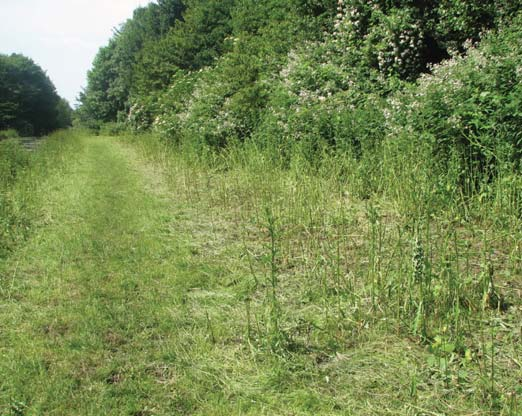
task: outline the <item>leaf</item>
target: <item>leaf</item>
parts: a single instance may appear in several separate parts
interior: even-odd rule
[[[434,355],[429,355],[427,359],[427,363],[429,367],[438,367],[438,358]]]
[[[445,343],[441,345],[440,350],[440,351],[448,353],[453,353],[455,350],[455,345],[451,343]]]

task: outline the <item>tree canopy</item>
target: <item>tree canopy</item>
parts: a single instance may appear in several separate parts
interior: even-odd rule
[[[71,109],[67,102],[59,97],[52,82],[43,70],[31,59],[19,54],[6,55],[0,54],[0,130],[12,128],[24,135],[41,135],[56,129],[68,126],[71,122]]]
[[[479,41],[482,33],[494,27],[520,9],[520,0],[505,0],[472,2],[461,0],[370,0],[284,0],[280,1],[224,0],[159,0],[136,10],[132,18],[128,20],[117,30],[107,46],[101,48],[88,75],[88,86],[80,96],[82,118],[105,122],[125,119],[134,104],[141,102],[155,103],[159,92],[167,90],[178,72],[193,73],[207,67],[218,66],[221,58],[239,61],[241,71],[245,71],[245,63],[256,56],[262,60],[283,63],[290,49],[299,49],[308,42],[336,36],[336,46],[344,50],[344,63],[365,73],[375,71],[385,77],[412,81],[429,70],[430,65],[436,64],[447,58],[455,51],[462,51],[465,41],[472,43]],[[249,68],[270,78],[281,69],[273,66],[260,69],[248,64]],[[234,40],[242,40],[244,54],[234,47]],[[258,75],[236,74],[241,78]]]

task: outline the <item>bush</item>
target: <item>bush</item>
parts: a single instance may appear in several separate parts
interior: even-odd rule
[[[490,33],[479,46],[469,45],[466,55],[458,56],[432,67],[432,74],[421,77],[415,85],[390,99],[391,111],[388,115],[390,123],[387,128],[391,136],[396,136],[398,132],[407,132],[411,138],[429,142],[432,149],[432,157],[440,166],[440,172],[447,172],[449,163],[457,162],[460,167],[460,182],[475,180],[487,180],[494,176],[503,163],[517,164],[520,160],[522,139],[522,87],[522,49],[519,40],[522,35],[522,18],[518,18],[513,24],[495,33]]]

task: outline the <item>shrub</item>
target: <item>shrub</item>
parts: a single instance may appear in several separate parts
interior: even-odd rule
[[[491,178],[503,163],[517,163],[521,157],[522,97],[522,53],[519,40],[522,33],[522,19],[518,18],[515,23],[495,33],[490,33],[479,46],[469,45],[466,55],[459,55],[432,67],[432,74],[421,77],[415,85],[390,99],[391,106],[389,130],[391,136],[395,136],[398,131],[408,132],[412,138],[429,142],[435,159],[440,165],[440,172],[446,172],[449,163],[459,162],[461,181],[480,180]]]

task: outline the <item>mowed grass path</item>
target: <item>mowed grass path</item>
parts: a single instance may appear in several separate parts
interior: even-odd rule
[[[178,235],[170,231],[169,224],[175,216],[167,198],[157,192],[153,193],[147,175],[136,167],[140,164],[133,151],[108,138],[82,138],[82,150],[68,171],[59,173],[48,179],[44,207],[45,223],[25,246],[19,249],[3,266],[0,318],[0,414],[6,415],[109,415],[176,414],[190,412],[194,408],[189,395],[177,383],[184,367],[190,368],[190,345],[184,345],[179,334],[188,315],[180,305],[183,286],[192,282],[203,284],[208,271],[203,266],[200,270],[187,261],[191,254]],[[175,361],[179,375],[172,374],[171,367]]]

